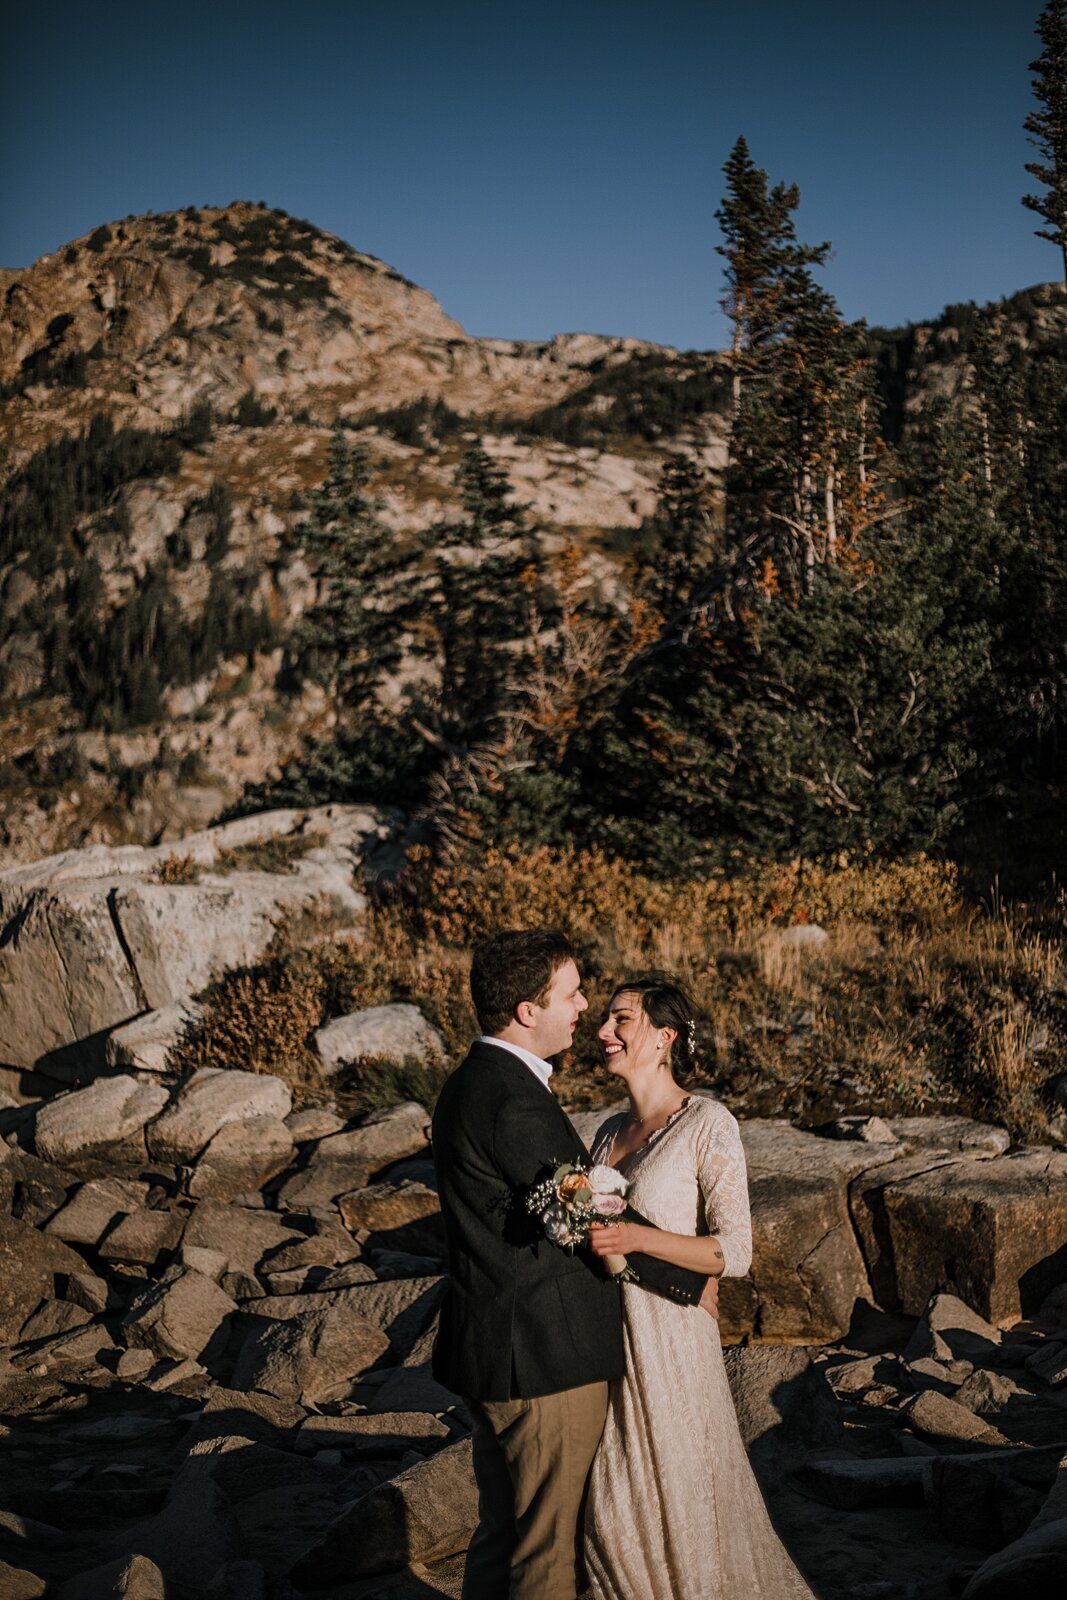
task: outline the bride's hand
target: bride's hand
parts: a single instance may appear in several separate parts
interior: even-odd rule
[[[719,1314],[718,1307],[719,1281],[717,1277],[709,1277],[697,1305],[718,1321]]]
[[[598,1257],[610,1255],[625,1256],[630,1253],[641,1249],[641,1235],[644,1230],[638,1224],[627,1222],[619,1223],[594,1223],[589,1226],[589,1246]]]

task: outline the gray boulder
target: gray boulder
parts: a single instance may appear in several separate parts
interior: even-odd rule
[[[886,1184],[884,1202],[901,1304],[906,1312],[919,1315],[934,1291],[947,1288],[991,1323],[1006,1326],[1038,1307],[1057,1281],[1057,1256],[1067,1235],[1067,1153],[1034,1149],[990,1159],[971,1158]]]
[[[188,999],[182,1003],[147,1012],[113,1030],[108,1036],[105,1047],[105,1059],[114,1070],[165,1073],[174,1050],[203,1015],[203,1007]]]
[[[211,1250],[225,1257],[228,1271],[254,1275],[261,1262],[270,1254],[288,1246],[299,1245],[308,1237],[308,1229],[296,1226],[293,1221],[270,1211],[251,1209],[214,1200],[205,1200],[198,1205],[187,1223],[182,1242],[183,1249],[200,1248]]]
[[[274,935],[278,914],[328,897],[358,921],[366,900],[353,886],[353,868],[392,833],[392,826],[379,812],[339,805],[306,812],[284,811],[249,817],[155,848],[97,846],[68,852],[0,873],[0,1060],[24,1067],[121,1025],[144,1013],[183,1004],[227,968],[256,962]],[[222,851],[293,833],[324,833],[327,841],[284,871],[226,871]],[[165,881],[159,874],[171,860],[189,863],[190,881]]]
[[[0,1597],[4,1600],[38,1600],[46,1594],[47,1584],[43,1579],[27,1569],[13,1566],[0,1559]]]
[[[0,1345],[11,1343],[19,1337],[25,1323],[43,1302],[56,1298],[58,1285],[70,1275],[85,1271],[85,1261],[62,1240],[44,1235],[28,1224],[12,1219],[0,1217]]]
[[[79,1187],[65,1206],[45,1223],[44,1232],[72,1244],[95,1246],[106,1232],[121,1218],[141,1208],[149,1192],[149,1185],[138,1181],[109,1177],[89,1181]]]
[[[266,1074],[205,1067],[191,1076],[182,1087],[176,1099],[148,1130],[148,1149],[154,1159],[180,1165],[196,1161],[224,1126],[262,1118],[282,1119],[291,1111],[292,1098],[290,1090],[281,1080]]]
[[[409,1003],[395,1003],[372,1007],[334,1019],[316,1031],[311,1043],[327,1071],[335,1071],[343,1064],[370,1057],[400,1062],[411,1056],[422,1062],[441,1060],[445,1053],[444,1041],[436,1028],[428,1022],[417,1006]]]
[[[139,1554],[122,1556],[66,1582],[59,1588],[57,1600],[167,1600],[163,1575],[153,1561]]]
[[[334,1397],[332,1393],[338,1384],[349,1382],[370,1368],[389,1348],[389,1338],[375,1323],[351,1314],[346,1307],[333,1305],[301,1312],[289,1319],[271,1324],[244,1342],[231,1381],[237,1389],[256,1389],[283,1399],[301,1399],[307,1404]]]
[[[957,1297],[945,1292],[933,1296],[926,1307],[903,1353],[903,1360],[913,1363],[921,1358],[932,1358],[939,1361],[969,1360],[982,1361],[994,1356],[1001,1341],[1000,1332]]]
[[[191,1269],[176,1265],[134,1299],[122,1323],[128,1345],[150,1349],[160,1356],[175,1360],[209,1358],[225,1341],[230,1317],[237,1309],[234,1301],[211,1279]]]
[[[435,1561],[467,1548],[478,1519],[478,1502],[469,1440],[463,1440],[436,1453],[348,1505],[330,1527],[323,1540],[298,1562],[290,1575],[298,1588],[323,1588],[397,1570],[414,1562]]]
[[[107,1261],[153,1267],[162,1255],[169,1254],[178,1248],[186,1218],[178,1211],[139,1209],[126,1216],[107,1234],[98,1247],[100,1255]]]
[[[290,1164],[295,1154],[295,1143],[285,1122],[276,1115],[252,1117],[227,1123],[214,1135],[199,1158],[195,1170],[188,1179],[187,1192],[194,1198],[225,1198],[256,1191]]]
[[[392,1356],[398,1362],[405,1358],[437,1314],[445,1291],[446,1279],[438,1277],[359,1283],[346,1288],[308,1292],[297,1296],[267,1296],[251,1303],[256,1316],[287,1319],[312,1309],[338,1307],[350,1315],[367,1320],[388,1334]]]
[[[116,1147],[129,1146],[131,1157],[138,1152],[144,1157],[143,1128],[167,1103],[170,1095],[162,1085],[140,1082],[127,1074],[100,1079],[85,1088],[59,1096],[42,1104],[36,1113],[34,1137],[36,1154],[59,1164],[74,1162]]]
[[[425,1152],[429,1141],[429,1113],[417,1102],[408,1102],[368,1116],[358,1125],[320,1139],[311,1151],[306,1166],[285,1184],[279,1192],[280,1201],[291,1209],[305,1211],[336,1203],[340,1196],[364,1185],[382,1169],[409,1156]]]
[[[741,1134],[747,1160],[753,1224],[752,1270],[745,1279],[724,1279],[720,1287],[720,1321],[725,1341],[734,1341],[757,1330],[763,1339],[820,1343],[838,1338],[848,1329],[856,1301],[873,1297],[849,1208],[849,1183],[867,1168],[891,1161],[902,1147],[829,1139],[802,1132],[781,1121],[756,1119],[741,1124]]]

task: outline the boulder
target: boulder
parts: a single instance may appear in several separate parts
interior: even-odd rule
[[[91,1322],[91,1313],[84,1308],[65,1300],[46,1300],[27,1320],[20,1335],[22,1342],[50,1339],[59,1334],[66,1334]]]
[[[306,1405],[331,1398],[337,1385],[361,1375],[389,1349],[390,1339],[375,1323],[351,1314],[346,1307],[333,1305],[301,1312],[289,1319],[270,1324],[244,1342],[231,1380],[234,1388],[262,1390],[284,1400],[301,1398]]]
[[[0,873],[0,1060],[29,1069],[52,1052],[111,1027],[145,1008],[113,915],[108,895],[115,880],[84,881],[60,865],[76,854],[101,867],[101,852],[91,849]]]
[[[147,1012],[112,1030],[105,1043],[105,1057],[109,1066],[115,1070],[166,1073],[172,1052],[203,1017],[203,1007],[190,999],[182,1003]]]
[[[919,1437],[934,1445],[941,1452],[948,1454],[1001,1448],[1011,1444],[1002,1433],[983,1422],[964,1406],[933,1390],[925,1390],[902,1407],[902,1418],[909,1429]]]
[[[932,1358],[938,1361],[968,1360],[977,1363],[994,1357],[1001,1342],[1000,1332],[957,1297],[946,1292],[933,1295],[926,1307],[903,1353],[903,1360],[913,1363],[922,1358]]]
[[[140,1138],[145,1125],[163,1109],[170,1096],[162,1085],[140,1082],[127,1074],[100,1079],[85,1088],[59,1096],[41,1105],[36,1115],[34,1139],[37,1154],[59,1164],[74,1162],[113,1147],[131,1144],[132,1152],[139,1149],[143,1160],[144,1145]]]
[[[369,1282],[338,1289],[314,1291],[296,1296],[268,1296],[251,1303],[256,1316],[287,1319],[313,1309],[339,1307],[348,1314],[371,1322],[388,1334],[392,1356],[399,1361],[405,1357],[437,1313],[445,1291],[446,1279],[438,1277],[396,1280],[385,1283]]]
[[[338,1203],[344,1226],[355,1234],[365,1229],[378,1237],[378,1242],[403,1250],[415,1251],[433,1249],[443,1254],[444,1234],[439,1197],[436,1191],[416,1182],[404,1181],[396,1183],[387,1181],[358,1189],[341,1197]]]
[[[202,1068],[186,1081],[174,1102],[153,1124],[148,1133],[148,1147],[153,1159],[186,1165],[200,1156],[225,1125],[267,1118],[280,1120],[290,1112],[292,1100],[291,1092],[281,1080],[265,1074],[219,1068]]]
[[[163,1575],[153,1561],[139,1554],[120,1557],[64,1583],[58,1591],[57,1600],[167,1600]]]
[[[1007,1130],[998,1125],[963,1117],[941,1116],[919,1116],[889,1119],[889,1127],[897,1137],[915,1146],[952,1153],[961,1152],[971,1155],[1001,1155],[1009,1149],[1011,1139]]]
[[[927,1505],[951,1539],[987,1550],[996,1549],[1022,1536],[1044,1502],[1055,1473],[1059,1451],[1014,1449],[939,1456],[928,1461],[924,1477]]]
[[[183,1249],[204,1248],[224,1255],[228,1271],[254,1275],[261,1261],[269,1255],[287,1246],[301,1244],[308,1236],[308,1229],[276,1213],[206,1200],[198,1205],[187,1223],[182,1242]]]
[[[767,944],[788,950],[809,953],[820,953],[828,945],[830,936],[827,931],[818,924],[810,923],[799,923],[783,928],[770,930],[764,937]]]
[[[43,1579],[27,1569],[13,1566],[0,1559],[0,1597],[4,1600],[38,1600],[46,1594],[47,1584]]]
[[[168,1600],[171,1593],[201,1595],[222,1564],[240,1553],[240,1532],[226,1497],[213,1480],[214,1459],[197,1453],[204,1447],[194,1445],[175,1473],[162,1508],[154,1515],[140,1522],[135,1529],[138,1550],[165,1574]],[[126,1529],[106,1541],[117,1556],[127,1560],[132,1534]]]
[[[258,1561],[248,1559],[224,1563],[216,1572],[203,1592],[204,1600],[299,1600],[299,1596],[285,1577],[266,1570]]]
[[[0,1217],[0,1345],[9,1344],[18,1338],[25,1323],[41,1304],[56,1297],[58,1286],[71,1275],[85,1271],[85,1261],[61,1240],[41,1234],[33,1227],[17,1220]]]
[[[98,1359],[104,1355],[117,1360],[118,1354],[106,1328],[92,1322],[71,1332],[57,1334],[43,1341],[35,1342],[30,1353],[22,1357],[23,1365],[31,1366],[35,1374],[45,1374],[55,1370],[72,1372],[95,1367],[102,1377],[104,1370]]]
[[[1027,1150],[990,1160],[973,1158],[887,1183],[883,1194],[901,1304],[906,1313],[919,1314],[934,1291],[947,1289],[992,1323],[1007,1326],[1038,1307],[1059,1278],[1067,1229],[1067,1152]]]
[[[334,1019],[316,1031],[312,1039],[313,1047],[327,1071],[336,1071],[342,1064],[355,1062],[363,1058],[382,1058],[400,1063],[411,1056],[424,1063],[443,1059],[445,1052],[444,1042],[438,1030],[429,1023],[417,1006],[407,1003],[393,1003],[369,1008]]]
[[[925,1499],[926,1462],[921,1458],[847,1459],[809,1460],[796,1468],[793,1477],[803,1491],[824,1505],[840,1510],[854,1511],[875,1507],[923,1507]]]
[[[94,1315],[103,1313],[109,1307],[110,1293],[106,1281],[93,1273],[83,1270],[69,1275],[64,1288],[64,1298],[73,1304],[80,1306]]]
[[[753,1230],[752,1268],[746,1279],[724,1279],[720,1287],[720,1322],[725,1343],[748,1335],[771,1342],[787,1341],[821,1343],[840,1337],[849,1327],[856,1301],[873,1297],[864,1261],[852,1224],[849,1209],[849,1181],[869,1167],[892,1160],[897,1147],[829,1139],[803,1132],[782,1121],[755,1119],[740,1125],[748,1168]]]
[[[1057,1387],[1067,1381],[1067,1338],[1048,1338],[1026,1361],[1026,1370],[1045,1384],[1051,1387]]]
[[[332,806],[306,812],[282,811],[247,817],[155,848],[91,846],[0,872],[0,1060],[25,1067],[153,1011],[180,1005],[228,968],[255,963],[275,935],[278,913],[310,905],[326,896],[358,921],[366,898],[353,887],[352,874],[362,855],[388,838],[393,826],[380,814],[364,808]],[[221,853],[285,834],[325,833],[327,842],[283,871],[216,871]],[[164,882],[159,871],[168,860],[189,861],[194,881]]]
[[[867,1266],[875,1304],[890,1310],[899,1306],[900,1300],[891,1232],[885,1205],[885,1192],[890,1183],[900,1183],[910,1177],[943,1167],[954,1167],[962,1162],[963,1156],[938,1148],[915,1151],[906,1144],[898,1159],[870,1166],[855,1176],[849,1184],[849,1207],[853,1225]]]
[[[1035,1600],[1039,1596],[1060,1594],[1067,1569],[1067,1459],[1066,1455],[1061,1461],[1057,1475],[1044,1503],[1024,1533],[988,1559],[972,1577],[963,1593],[963,1600]]]
[[[260,1270],[269,1275],[308,1268],[332,1268],[339,1264],[351,1262],[359,1256],[358,1248],[337,1218],[332,1216],[327,1219],[315,1219],[312,1233],[291,1235],[288,1241],[267,1252],[261,1259]]]
[[[154,1266],[161,1256],[177,1249],[186,1219],[177,1211],[139,1209],[124,1217],[100,1243],[99,1252],[104,1260],[118,1263],[139,1264],[150,1267]]]
[[[290,1575],[298,1588],[324,1588],[392,1571],[416,1561],[437,1560],[467,1548],[478,1519],[478,1498],[473,1471],[470,1440],[462,1440],[401,1473],[348,1505],[330,1527],[323,1540],[299,1561]]]
[[[120,1219],[142,1207],[151,1187],[146,1183],[116,1178],[102,1178],[87,1182],[79,1187],[64,1207],[45,1223],[44,1232],[72,1244],[95,1246],[106,1232]]]
[[[405,1410],[400,1412],[366,1412],[308,1416],[297,1430],[296,1447],[299,1451],[311,1453],[324,1449],[338,1448],[359,1456],[381,1456],[397,1458],[413,1447],[427,1454],[455,1436],[448,1423],[432,1413]]]
[[[166,1272],[159,1283],[151,1285],[134,1299],[123,1321],[127,1344],[151,1349],[160,1356],[175,1360],[210,1357],[225,1342],[231,1314],[237,1309],[233,1300],[211,1279],[191,1269],[177,1265]]]
[[[327,1106],[306,1106],[290,1113],[284,1121],[297,1145],[317,1141],[331,1134],[342,1131],[345,1125],[343,1119]]]
[[[204,1150],[188,1180],[187,1191],[194,1198],[224,1198],[260,1190],[262,1186],[288,1166],[295,1156],[295,1142],[285,1122],[276,1116],[258,1116],[225,1124],[214,1136]]]
[[[417,1102],[408,1102],[367,1116],[359,1125],[320,1139],[313,1148],[304,1169],[296,1174],[279,1190],[279,1201],[292,1210],[309,1210],[334,1203],[343,1195],[366,1183],[386,1167],[406,1157],[426,1151],[429,1140],[429,1113]]]
[[[63,1206],[75,1190],[78,1180],[73,1174],[22,1149],[0,1144],[0,1215],[10,1214],[23,1221],[38,1226],[45,1222]]]

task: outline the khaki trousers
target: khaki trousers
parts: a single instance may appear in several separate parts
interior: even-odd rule
[[[467,1554],[461,1600],[573,1600],[584,1586],[581,1558],[582,1522],[589,1471],[607,1416],[608,1384],[601,1382],[530,1400],[517,1399],[500,1402],[467,1402],[473,1418],[473,1464],[479,1491],[479,1523]]]

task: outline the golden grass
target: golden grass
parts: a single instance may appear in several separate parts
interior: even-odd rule
[[[252,972],[230,974],[207,995],[205,1021],[184,1050],[183,1065],[229,1065],[283,1073],[303,1099],[325,1092],[307,1040],[331,1016],[395,1000],[415,1001],[442,1032],[450,1060],[458,1059],[476,1028],[467,988],[470,948],[485,933],[503,926],[558,925],[569,934],[580,955],[591,1010],[558,1082],[572,1107],[618,1098],[618,1086],[599,1064],[594,1025],[619,978],[650,966],[672,970],[688,985],[701,1009],[701,1075],[742,1115],[786,1115],[812,1124],[854,1110],[890,1115],[945,1110],[1001,1120],[1021,1137],[1041,1136],[1054,1078],[1067,1068],[1067,901],[1041,907],[967,904],[952,869],[924,857],[888,864],[790,862],[698,884],[658,882],[596,851],[489,851],[478,865],[446,869],[418,856],[390,895],[373,905],[360,936],[333,937],[328,921],[305,918],[281,928],[268,959]],[[440,1080],[411,1078],[412,1064],[357,1063],[344,1083],[350,1109],[409,1095],[423,1080],[430,1100]],[[819,950],[782,943],[782,927],[818,921],[831,936]]]

